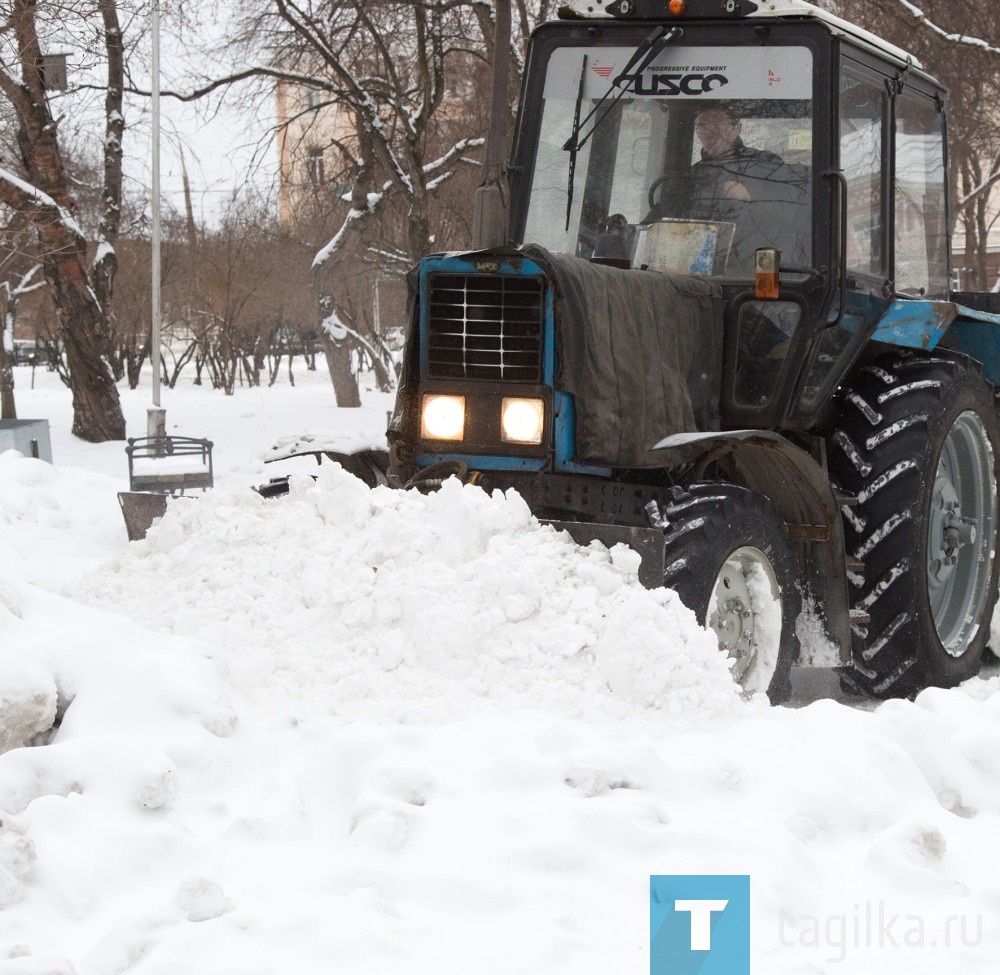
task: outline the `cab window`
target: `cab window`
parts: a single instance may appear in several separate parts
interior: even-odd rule
[[[942,111],[936,101],[908,88],[897,97],[895,109],[895,178],[894,193],[895,215],[895,290],[902,296],[943,296],[948,290],[947,267],[946,184]]]

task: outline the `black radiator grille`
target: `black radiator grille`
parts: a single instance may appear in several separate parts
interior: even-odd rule
[[[539,383],[543,380],[542,361],[544,310],[544,280],[537,277],[478,274],[438,274],[431,277],[429,284],[428,348],[430,378],[455,378],[515,382]]]

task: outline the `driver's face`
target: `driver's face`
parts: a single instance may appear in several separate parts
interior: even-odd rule
[[[698,114],[695,125],[697,137],[707,157],[716,157],[724,155],[734,144],[739,136],[742,128],[740,123],[732,118],[724,111],[717,109],[706,109]]]

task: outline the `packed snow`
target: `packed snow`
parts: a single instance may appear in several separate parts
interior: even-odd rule
[[[837,684],[798,673],[794,706],[770,709],[762,696],[741,697],[714,642],[670,591],[641,589],[629,549],[582,548],[531,518],[523,500],[449,482],[436,494],[371,490],[337,467],[293,459],[290,496],[266,501],[250,489],[275,474],[263,461],[283,441],[377,443],[392,400],[369,390],[360,410],[337,410],[321,373],[297,373],[297,385],[222,393],[191,386],[163,392],[169,432],[214,440],[216,488],[175,502],[145,541],[128,543],[116,495],[128,485],[123,444],[88,445],[72,438],[69,396],[50,372],[16,369],[19,416],[49,420],[54,464],[0,453],[0,930],[0,975],[380,973],[648,972],[650,874],[750,874],[753,971],[771,973],[993,973],[1000,950],[1000,679],[993,670],[959,688],[880,705],[827,695]],[[122,391],[130,436],[144,435],[148,390]],[[813,619],[803,618],[806,658],[830,662]]]

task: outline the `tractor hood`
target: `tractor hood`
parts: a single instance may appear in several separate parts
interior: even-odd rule
[[[575,396],[577,457],[580,461],[620,467],[661,466],[652,449],[661,438],[676,433],[718,429],[724,304],[718,286],[702,278],[607,266],[528,245],[522,253],[547,270],[555,293],[554,307],[558,370],[555,387]]]
[[[420,342],[426,340],[430,309],[420,309],[421,275],[428,275],[428,264],[441,270],[443,261],[449,274],[543,275],[551,300],[551,314],[545,316],[546,346],[555,353],[554,389],[573,395],[575,411],[575,447],[571,453],[577,462],[618,467],[661,467],[653,448],[662,439],[675,433],[718,430],[722,362],[723,302],[718,286],[702,278],[607,266],[529,246],[440,256],[427,259],[409,278],[411,317],[395,412],[389,426],[393,439],[415,443],[419,435],[419,402],[422,389]],[[496,380],[482,384],[496,391]]]

